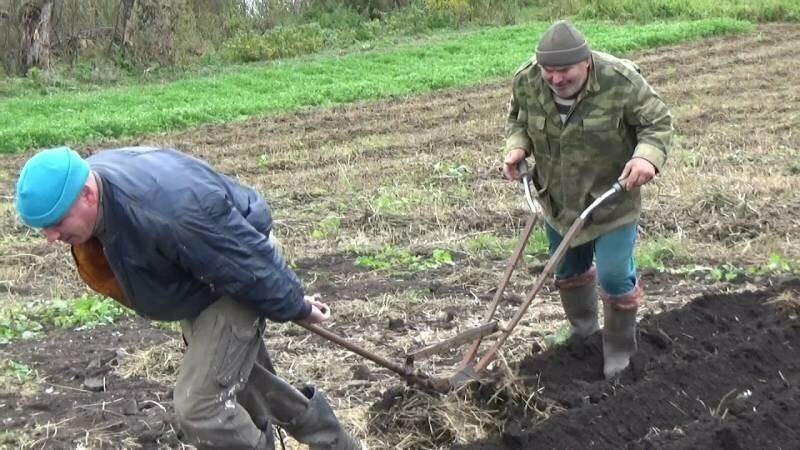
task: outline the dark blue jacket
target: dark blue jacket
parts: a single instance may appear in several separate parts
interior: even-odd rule
[[[123,290],[137,312],[145,317],[156,320],[179,320],[194,317],[220,297],[226,295],[252,307],[262,316],[275,321],[286,321],[306,318],[311,310],[304,300],[302,285],[275,248],[267,242],[272,226],[270,210],[264,199],[256,192],[215,171],[204,162],[174,150],[137,147],[103,151],[88,158],[91,169],[102,177],[103,225],[99,238],[110,266]]]

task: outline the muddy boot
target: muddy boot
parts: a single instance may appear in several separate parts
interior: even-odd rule
[[[311,450],[362,450],[362,445],[344,430],[324,396],[315,387],[307,386],[300,391],[309,399],[307,410],[302,414],[283,426],[289,434],[302,443],[307,444]]]
[[[269,423],[262,433],[258,442],[255,447],[255,450],[275,450],[275,440],[273,428]]]
[[[599,330],[598,317],[598,300],[596,286],[596,270],[594,266],[584,273],[570,278],[555,281],[559,289],[562,306],[571,325],[571,332],[573,336],[586,337]]]
[[[637,351],[636,332],[636,315],[641,297],[641,291],[638,286],[631,293],[615,297],[604,297],[604,320],[603,339],[604,375],[606,379],[613,379],[629,366],[631,356]]]

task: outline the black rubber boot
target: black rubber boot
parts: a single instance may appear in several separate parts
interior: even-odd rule
[[[556,284],[559,290],[562,305],[571,326],[572,335],[582,337],[588,336],[599,330],[598,313],[598,298],[596,284],[596,271],[593,266],[585,273],[566,279],[556,280]]]
[[[637,351],[636,328],[636,314],[643,295],[638,284],[630,293],[617,296],[603,295],[604,311],[603,345],[604,363],[604,375],[606,379],[613,379],[629,366],[631,356]]]
[[[343,428],[323,394],[313,387],[308,386],[300,390],[309,400],[308,407],[304,414],[297,417],[288,424],[284,424],[284,429],[297,440],[308,445],[311,450],[362,450],[362,445],[347,432]]]

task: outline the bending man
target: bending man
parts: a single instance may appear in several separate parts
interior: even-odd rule
[[[354,449],[360,446],[342,428],[322,394],[311,386],[298,390],[276,376],[263,340],[265,320],[321,322],[328,318],[327,306],[304,294],[301,282],[286,264],[272,235],[271,213],[263,197],[191,156],[166,148],[127,148],[103,151],[85,159],[67,147],[42,151],[25,163],[17,183],[16,208],[25,225],[41,229],[49,242],[61,241],[70,245],[80,275],[93,289],[114,298],[148,319],[180,322],[187,347],[174,390],[174,408],[186,438],[200,449],[274,449],[273,421],[314,450]]]

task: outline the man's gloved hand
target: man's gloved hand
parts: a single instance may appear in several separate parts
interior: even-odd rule
[[[508,152],[508,153],[504,161],[503,172],[506,177],[511,180],[518,180],[520,177],[518,166],[519,162],[525,158],[525,151],[521,148],[517,148]]]
[[[318,324],[327,321],[331,316],[330,308],[324,303],[323,303],[318,300],[321,296],[317,293],[312,296],[304,296],[305,301],[311,305],[311,314],[306,318],[297,322],[308,324]]]

